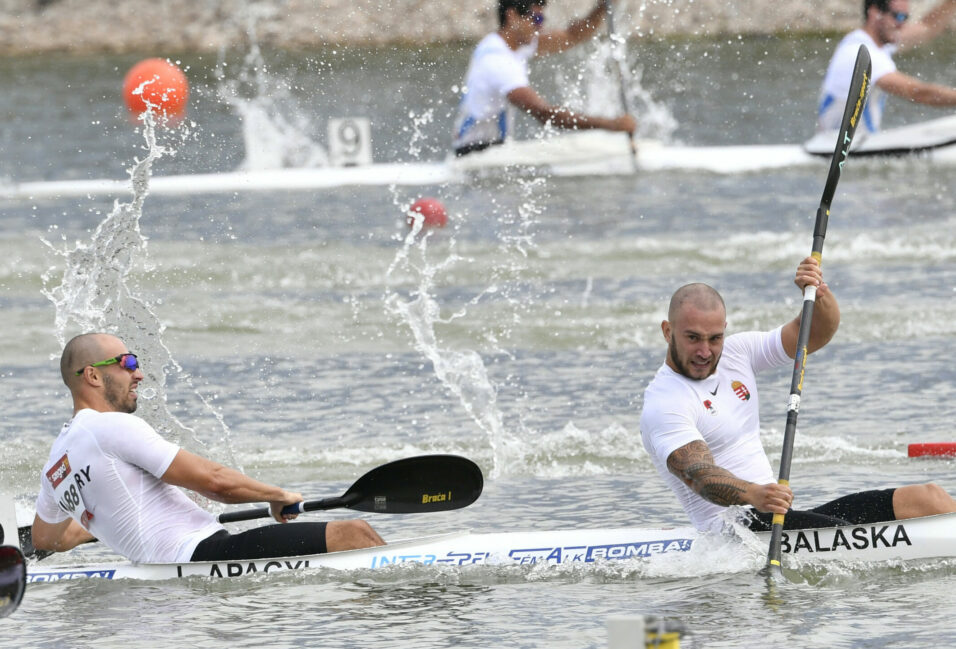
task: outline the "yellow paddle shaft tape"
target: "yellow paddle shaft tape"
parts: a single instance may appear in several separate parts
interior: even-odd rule
[[[645,637],[646,643],[645,647],[652,647],[662,649],[679,649],[680,645],[680,634],[677,632],[666,632],[662,633],[648,632]]]
[[[782,525],[784,521],[784,514],[774,514],[772,520],[772,524],[777,525],[777,524]],[[789,480],[783,479],[778,479],[778,484],[780,485],[789,486]]]
[[[822,266],[822,253],[820,252],[813,251],[810,256],[817,260],[818,264]]]

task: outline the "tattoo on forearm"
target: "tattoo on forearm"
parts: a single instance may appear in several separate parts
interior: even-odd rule
[[[740,505],[744,504],[740,497],[744,490],[743,488],[735,484],[725,483],[706,483],[701,486],[699,493],[703,498],[709,501],[722,506]]]
[[[705,443],[693,442],[673,452],[667,461],[669,470],[679,477],[691,488],[702,497],[709,501],[722,506],[740,505],[745,503],[741,498],[746,489],[746,483],[724,469],[715,465],[711,454]]]

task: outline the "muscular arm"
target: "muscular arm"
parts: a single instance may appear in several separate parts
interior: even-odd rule
[[[163,481],[173,485],[189,489],[216,501],[230,504],[254,502],[269,502],[272,507],[274,517],[280,520],[276,513],[282,506],[302,501],[301,495],[253,479],[240,472],[189,452],[181,448],[162,477]]]
[[[905,24],[900,31],[899,42],[901,49],[909,48],[923,44],[932,40],[942,33],[950,24],[956,12],[956,0],[943,0],[918,21],[912,21]]]
[[[748,503],[744,498],[749,482],[739,479],[730,472],[714,464],[713,458],[707,445],[701,441],[695,441],[679,448],[670,454],[667,459],[668,469],[696,493],[707,500],[721,506],[742,505]]]
[[[549,122],[556,127],[564,129],[601,129],[633,133],[636,127],[636,122],[631,116],[627,115],[615,118],[606,118],[582,114],[563,107],[549,105],[532,87],[524,86],[511,91],[507,96],[508,101],[520,110],[529,114],[540,122],[545,123]]]
[[[605,0],[600,0],[586,17],[573,22],[565,29],[550,30],[540,33],[537,54],[553,54],[567,50],[592,37],[600,24],[605,14]]]
[[[876,85],[886,92],[919,104],[942,107],[951,106],[956,106],[956,89],[942,85],[923,81],[903,73],[896,71],[887,74],[880,78]]]
[[[811,256],[802,261],[797,270],[795,284],[803,291],[808,284],[816,285],[817,290],[811,324],[810,336],[807,347],[808,353],[813,353],[828,343],[836,332],[840,322],[840,311],[838,303],[827,284],[823,282],[822,275],[818,262]],[[782,330],[782,342],[785,351],[790,358],[796,358],[801,316],[799,314],[795,319],[787,323]]]
[[[33,546],[37,549],[59,552],[67,551],[83,543],[94,541],[95,537],[72,518],[62,522],[54,524],[48,523],[36,515],[31,529]]]
[[[667,458],[668,469],[696,493],[706,500],[720,506],[743,505],[751,505],[759,511],[785,514],[792,502],[792,491],[787,487],[774,483],[760,485],[741,479],[725,469],[716,465],[708,446],[702,441],[694,441],[675,450]]]

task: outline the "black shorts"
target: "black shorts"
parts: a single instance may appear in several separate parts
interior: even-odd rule
[[[784,519],[784,529],[789,530],[865,524],[896,520],[892,500],[895,489],[884,489],[859,492],[839,498],[809,510],[789,510]],[[752,531],[769,531],[772,527],[772,513],[763,513],[752,509],[747,512],[750,518],[748,525]]]
[[[502,144],[504,140],[495,140],[497,141],[485,142],[477,142],[459,147],[454,150],[455,156],[460,157],[476,152],[484,150],[490,147]]]
[[[319,554],[326,553],[326,522],[302,522],[267,525],[233,534],[225,530],[221,530],[200,542],[194,551],[190,561],[212,561],[258,559],[291,556]]]

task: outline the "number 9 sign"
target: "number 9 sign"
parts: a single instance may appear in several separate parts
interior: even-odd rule
[[[371,132],[369,119],[363,118],[338,118],[329,120],[328,125],[329,157],[332,166],[347,166],[368,165],[372,163],[371,146]]]

